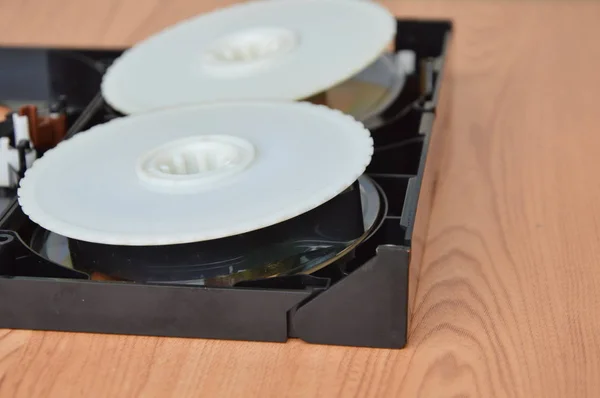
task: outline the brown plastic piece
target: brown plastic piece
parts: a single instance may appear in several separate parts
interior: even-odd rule
[[[0,105],[0,122],[3,122],[6,118],[6,117],[11,111],[11,109],[3,105]]]
[[[310,102],[314,104],[323,105],[327,105],[327,96],[326,92],[323,92],[316,94],[306,99],[307,102]]]
[[[98,281],[120,281],[117,279],[104,274],[96,272],[93,272],[91,275],[91,280]]]
[[[40,117],[38,114],[37,107],[32,105],[28,105],[20,108],[19,113],[22,116],[27,116],[29,123],[29,131],[33,147],[37,150],[45,151],[54,147],[65,137],[67,129],[66,128],[66,116],[63,114],[56,114],[46,117]]]

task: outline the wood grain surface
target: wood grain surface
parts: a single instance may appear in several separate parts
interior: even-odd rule
[[[279,344],[0,330],[0,395],[10,397],[411,397],[600,397],[600,278],[600,111],[597,96],[600,91],[600,2],[388,1],[383,3],[400,16],[453,18],[456,26],[435,134],[445,139],[424,260],[417,288],[407,349],[396,351],[307,345],[297,341]],[[232,1],[150,0],[60,0],[30,1],[0,0],[0,44],[114,47],[131,44],[176,21],[224,5]]]

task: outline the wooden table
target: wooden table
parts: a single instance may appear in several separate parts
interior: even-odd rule
[[[401,397],[564,397],[599,396],[600,390],[600,290],[600,108],[597,95],[600,90],[600,3],[588,2],[446,1],[383,2],[398,15],[454,18],[456,29],[435,134],[446,138],[425,256],[418,283],[408,347],[397,351],[306,345],[298,341],[276,344],[0,330],[0,395],[10,397],[188,397],[315,397]],[[81,46],[126,46],[178,20],[233,1],[149,0],[60,0],[30,1],[0,0],[0,43]]]

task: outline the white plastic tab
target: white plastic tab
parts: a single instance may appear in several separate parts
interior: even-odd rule
[[[401,50],[396,55],[396,63],[399,69],[408,75],[410,75],[414,73],[416,69],[416,55],[414,51],[410,50]]]
[[[13,113],[13,125],[15,140],[15,145],[19,143],[21,140],[25,140],[30,141],[29,121],[27,116],[23,116]]]
[[[10,188],[14,188],[17,186],[17,182],[19,166],[19,157],[18,150],[15,148],[10,146],[10,139],[7,137],[0,137],[0,187]],[[36,159],[37,156],[35,150],[29,150],[25,156],[25,160],[27,168],[31,167]]]

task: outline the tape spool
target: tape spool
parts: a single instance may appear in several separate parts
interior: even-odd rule
[[[321,93],[359,73],[379,58],[394,37],[396,30],[396,20],[389,11],[377,3],[368,1],[328,0],[311,1],[301,0],[264,0],[246,2],[194,17],[169,27],[130,48],[108,68],[102,83],[102,95],[112,107],[124,114],[132,114],[170,107],[227,100],[302,100]]]
[[[347,189],[364,172],[373,152],[373,142],[368,130],[349,116],[322,106],[297,102],[257,102],[253,101],[188,107],[116,119],[62,142],[33,164],[21,181],[18,193],[22,211],[44,228],[74,239],[96,243],[137,246],[181,244],[216,239],[252,231],[282,222],[316,208]]]
[[[259,231],[254,237],[244,236],[189,247],[192,252],[182,256],[182,247],[142,248],[131,251],[131,247],[92,245],[80,242],[75,243],[63,236],[38,228],[32,237],[30,247],[47,259],[60,265],[89,273],[97,280],[126,280],[138,282],[187,284],[210,286],[231,286],[241,281],[270,278],[276,276],[312,273],[326,266],[340,261],[358,245],[366,240],[379,226],[386,210],[385,201],[375,182],[366,176],[360,176],[358,183],[360,198],[360,209],[353,199],[354,192],[349,191],[311,214],[288,224],[278,226],[272,231]],[[355,222],[354,216],[359,218],[361,222]],[[72,251],[75,257],[73,262]]]

